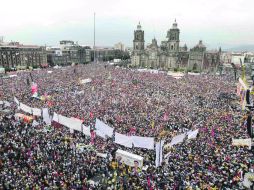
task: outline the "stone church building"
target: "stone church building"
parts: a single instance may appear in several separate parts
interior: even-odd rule
[[[216,68],[220,62],[220,54],[221,50],[217,51],[207,51],[205,46],[203,45],[201,41],[193,48],[189,51],[186,45],[180,48],[180,31],[175,20],[172,26],[168,31],[166,36],[167,40],[161,42],[160,47],[158,44],[156,38],[152,39],[152,43],[145,48],[144,32],[141,27],[140,22],[137,27],[138,28],[134,31],[133,50],[131,60],[132,66],[139,67],[144,67],[156,69],[160,69],[167,70],[173,68],[186,68],[197,71],[207,70],[211,68]]]

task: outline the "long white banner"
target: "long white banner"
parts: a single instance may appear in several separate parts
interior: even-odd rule
[[[115,143],[122,145],[129,148],[132,148],[132,142],[133,144],[132,139],[132,138],[131,136],[127,136],[116,132],[115,135]]]
[[[95,126],[96,130],[96,135],[97,135],[105,139],[106,139],[106,136],[111,137],[112,137],[113,133],[113,128],[110,127],[98,119],[96,117],[96,122]]]
[[[43,116],[43,120],[46,124],[50,125],[51,124],[51,120],[49,115],[48,108],[43,108],[42,111]]]
[[[16,97],[14,97],[14,101],[18,106],[20,103]]]
[[[171,141],[170,145],[172,146],[179,143],[183,142],[184,138],[185,138],[185,134],[182,134],[178,135],[174,137],[173,138]]]
[[[157,142],[155,146],[156,156],[155,164],[157,168],[158,167],[161,166],[163,159],[163,146],[165,141],[164,140],[160,140],[162,141]]]
[[[83,131],[83,135],[84,134],[87,136],[91,136],[90,130],[90,126],[88,126],[88,127],[83,125],[82,127]]]
[[[58,122],[59,124],[59,115],[58,114],[54,112],[52,121]]]
[[[82,121],[80,120],[75,119],[66,117],[61,115],[58,115],[58,121],[56,121],[63,125],[71,129],[80,131],[81,132],[82,132],[81,125],[82,125]]]
[[[199,129],[197,129],[193,131],[188,131],[187,133],[188,139],[192,139],[196,138],[198,133]]]
[[[251,143],[251,138],[247,138],[249,139],[232,139],[232,145],[235,146],[248,146],[251,150],[252,141]]]
[[[33,115],[38,116],[42,116],[42,110],[37,108],[32,108],[32,111]]]
[[[154,150],[154,138],[152,137],[144,137],[136,136],[132,136],[132,140],[134,145],[134,147],[144,148]]]
[[[32,108],[22,103],[20,103],[20,109],[27,113],[32,114]]]

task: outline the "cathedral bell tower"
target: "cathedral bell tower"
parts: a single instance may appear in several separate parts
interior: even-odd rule
[[[133,46],[133,50],[135,51],[139,51],[144,50],[144,42],[145,44],[144,37],[144,32],[141,27],[140,22],[139,23],[137,26],[137,30],[134,31],[134,35]]]
[[[167,32],[168,44],[167,42],[168,46],[168,50],[171,51],[179,51],[179,42],[180,42],[179,38],[180,34],[180,30],[178,29],[176,19],[172,26],[172,28]]]

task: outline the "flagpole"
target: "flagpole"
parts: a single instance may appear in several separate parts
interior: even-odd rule
[[[95,62],[95,55],[96,57],[95,48],[95,17],[96,13],[94,11],[94,49],[93,47],[94,51],[94,64]]]
[[[161,159],[160,161],[161,155],[161,140],[160,140],[159,153],[159,167],[161,164]]]

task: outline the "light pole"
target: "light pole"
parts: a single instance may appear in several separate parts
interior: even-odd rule
[[[94,64],[95,62],[95,58],[96,54],[95,50],[96,52],[95,47],[95,17],[96,13],[94,11],[94,49],[93,47],[94,51]]]

